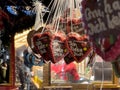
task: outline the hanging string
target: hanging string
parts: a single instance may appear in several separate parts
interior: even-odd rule
[[[64,7],[65,5],[65,8],[63,12],[64,14],[65,12],[65,19],[66,19],[64,23],[61,24],[63,24],[63,27],[65,23],[65,28],[64,26],[65,29],[66,31],[65,31],[67,35],[67,26],[68,25],[67,22],[68,21],[67,18],[67,9],[69,9],[69,4],[70,4],[69,0],[64,0],[66,1]]]
[[[54,13],[53,17],[52,24],[56,30],[57,22],[57,17],[60,6],[61,1],[59,0],[58,1],[57,6]]]
[[[60,2],[59,6],[58,4],[58,9],[56,11],[56,16],[55,14],[56,20],[55,19],[56,22],[55,26],[55,30],[56,32],[54,33],[58,32],[59,25],[61,13],[63,10],[62,11],[63,0],[59,0]]]
[[[51,15],[53,11],[54,11],[57,4],[56,5],[57,1],[52,0],[51,3],[53,2],[53,4],[50,11],[49,12],[47,19],[45,23],[45,28],[46,26],[50,21],[49,18],[51,18]],[[41,32],[42,34],[45,30],[45,29],[44,27]]]
[[[52,23],[52,22],[54,18],[55,12],[58,5],[58,1],[54,1],[53,6],[53,8],[51,10],[50,17],[47,18],[49,19],[47,23],[48,24]]]
[[[70,6],[70,22],[71,22],[71,30],[73,32],[73,23],[72,23],[73,13],[75,13],[73,11],[74,10],[74,0],[71,0],[70,3],[71,6]],[[73,13],[72,12],[73,12]]]
[[[47,10],[50,8],[51,4],[52,4],[53,0],[51,0],[51,1],[47,7]],[[46,13],[47,12],[49,11],[47,11],[43,14],[43,17]]]
[[[61,1],[58,11],[57,9],[58,12],[56,16],[58,20],[57,19],[56,29],[55,27],[57,33],[58,31],[60,21],[60,19],[63,13],[66,13],[63,11],[67,10],[65,9],[69,7],[66,5],[70,5],[68,4],[68,0],[59,0]],[[65,18],[66,18],[66,17],[65,16]]]

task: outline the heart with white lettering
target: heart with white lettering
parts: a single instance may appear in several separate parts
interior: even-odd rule
[[[80,34],[81,35],[82,33],[83,35],[85,31],[84,30],[81,19],[79,18],[80,19],[76,18],[71,18],[73,19],[68,21],[68,26],[70,30],[68,31],[71,32],[76,32]]]
[[[67,21],[62,17],[61,16],[60,21],[58,18],[59,25],[58,30],[60,30],[66,33],[67,34],[68,33],[67,28]]]
[[[76,62],[80,62],[89,54],[92,49],[90,43],[89,43],[87,35],[82,35],[82,36],[77,33],[73,32],[72,32],[68,34],[67,43],[66,43],[69,50],[71,54],[74,58],[74,59]]]
[[[35,47],[37,51],[37,53],[38,51],[40,55],[47,61],[51,60],[52,59],[52,55],[51,44],[52,38],[51,40],[52,36],[52,33],[48,31],[47,31],[43,33],[38,33],[33,36],[33,42]]]
[[[59,31],[55,33],[54,33],[51,44],[51,48],[53,57],[52,62],[55,63],[61,60],[63,59],[61,58],[64,58],[68,52],[68,50],[66,44],[66,36],[64,32],[60,31]]]
[[[102,56],[103,60],[111,62],[117,59],[120,54],[120,46],[119,48],[120,39],[119,41],[120,35],[120,17],[120,1],[118,0],[84,0],[82,3],[82,9],[83,19],[84,25],[91,40],[92,40],[93,44],[94,47],[96,52],[101,56]]]

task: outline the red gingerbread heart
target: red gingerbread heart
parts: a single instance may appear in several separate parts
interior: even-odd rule
[[[34,34],[39,33],[42,31],[43,27],[40,27],[37,31],[35,30],[30,31],[27,36],[27,42],[29,46],[35,54],[36,53],[39,53],[37,52],[36,51],[36,50],[33,43],[33,38]]]
[[[51,60],[52,58],[52,51],[50,47],[51,47],[51,43],[52,39],[51,40],[52,36],[51,32],[47,31],[43,33],[38,33],[33,36],[33,40],[35,48],[36,48],[37,52],[39,52],[40,55],[47,61]]]
[[[71,54],[74,58],[74,59],[76,62],[80,62],[89,54],[92,49],[89,42],[88,41],[88,37],[85,35],[80,36],[78,33],[72,32],[68,34],[67,43],[68,48]]]
[[[58,31],[58,32],[54,34],[52,40],[51,44],[52,56],[53,54],[52,58],[53,56],[52,62],[55,63],[59,61],[63,58],[65,57],[68,52],[68,50],[66,46],[66,36],[64,32],[60,31]]]
[[[59,25],[58,30],[60,30],[66,33],[67,34],[68,33],[67,28],[67,21],[62,17],[60,17],[60,21],[58,18],[59,22]]]
[[[120,17],[119,12],[120,14],[120,9],[114,7],[118,7],[118,3],[120,3],[120,1],[116,0],[83,0],[82,5],[82,11],[83,17],[82,19],[84,23],[84,25],[90,38],[91,39],[96,52],[98,54],[103,58],[103,60],[111,62],[117,59],[120,55],[120,49],[119,45],[120,41],[119,36],[120,38],[120,31],[119,26],[120,28],[120,21],[119,23]]]
[[[83,23],[80,18],[73,18],[71,19],[67,22],[68,24],[69,29],[68,27],[69,30],[66,31],[72,32],[76,32],[80,34],[80,35],[85,33],[85,31],[82,24]]]

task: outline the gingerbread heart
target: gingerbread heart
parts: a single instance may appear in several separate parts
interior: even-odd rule
[[[120,21],[119,23],[120,17],[119,12],[120,14],[120,9],[118,9],[120,1],[118,0],[84,0],[82,3],[82,9],[83,19],[84,25],[86,29],[88,34],[89,34],[91,40],[92,40],[94,48],[98,55],[99,54],[103,59],[103,60],[111,62],[117,59],[117,58],[120,54],[120,48],[118,44],[120,42],[119,39],[120,31],[119,26],[120,28]]]
[[[59,25],[58,30],[64,31],[66,34],[68,33],[67,28],[67,21],[65,21],[65,19],[61,17],[59,21]]]
[[[79,19],[73,18],[71,19],[67,22],[68,24],[69,30],[70,28],[69,32],[76,32],[80,34],[80,35],[85,33],[85,31],[83,27],[82,22],[80,18]]]
[[[51,40],[52,36],[51,32],[45,31],[47,32],[42,33],[38,33],[33,36],[33,42],[35,47],[37,51],[37,53],[38,51],[40,55],[47,61],[51,60],[52,58],[52,51],[50,47],[52,46],[50,46],[51,44],[52,38]]]
[[[68,52],[68,50],[66,46],[66,36],[64,32],[60,31],[58,31],[58,32],[54,34],[52,40],[51,44],[52,56],[53,54],[52,58],[53,56],[52,62],[55,63],[59,61],[63,58],[65,57]]]
[[[33,52],[37,54],[39,52],[36,52],[36,50],[33,44],[33,38],[34,34],[39,33],[42,31],[43,27],[41,27],[36,31],[37,30],[32,30],[28,33],[27,38],[27,42],[29,46],[32,50]]]
[[[88,37],[85,35],[80,36],[78,33],[72,32],[68,34],[67,42],[67,46],[71,54],[74,58],[74,59],[76,62],[80,62],[89,54],[92,49],[89,42],[88,41]]]

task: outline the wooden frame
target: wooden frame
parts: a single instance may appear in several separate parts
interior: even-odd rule
[[[14,68],[14,59],[15,61],[14,54],[15,54],[14,51],[14,36],[12,36],[9,43],[11,44],[7,47],[8,46],[5,47],[4,45],[5,50],[7,54],[4,54],[3,60],[4,59],[6,59],[0,62],[4,62],[6,63],[2,66],[4,66],[3,69],[3,70],[6,69],[6,70],[5,72],[4,70],[3,72],[1,71],[3,73],[4,72],[4,75],[0,77],[2,78],[1,79],[1,81],[0,86],[3,87],[10,86],[8,87],[13,87],[14,85],[14,76],[15,78],[14,71],[15,73]],[[3,80],[3,76],[5,76],[4,77],[4,78]],[[8,70],[7,72],[7,70],[7,68]],[[2,70],[2,67],[1,68]],[[5,79],[5,81],[4,80]]]

